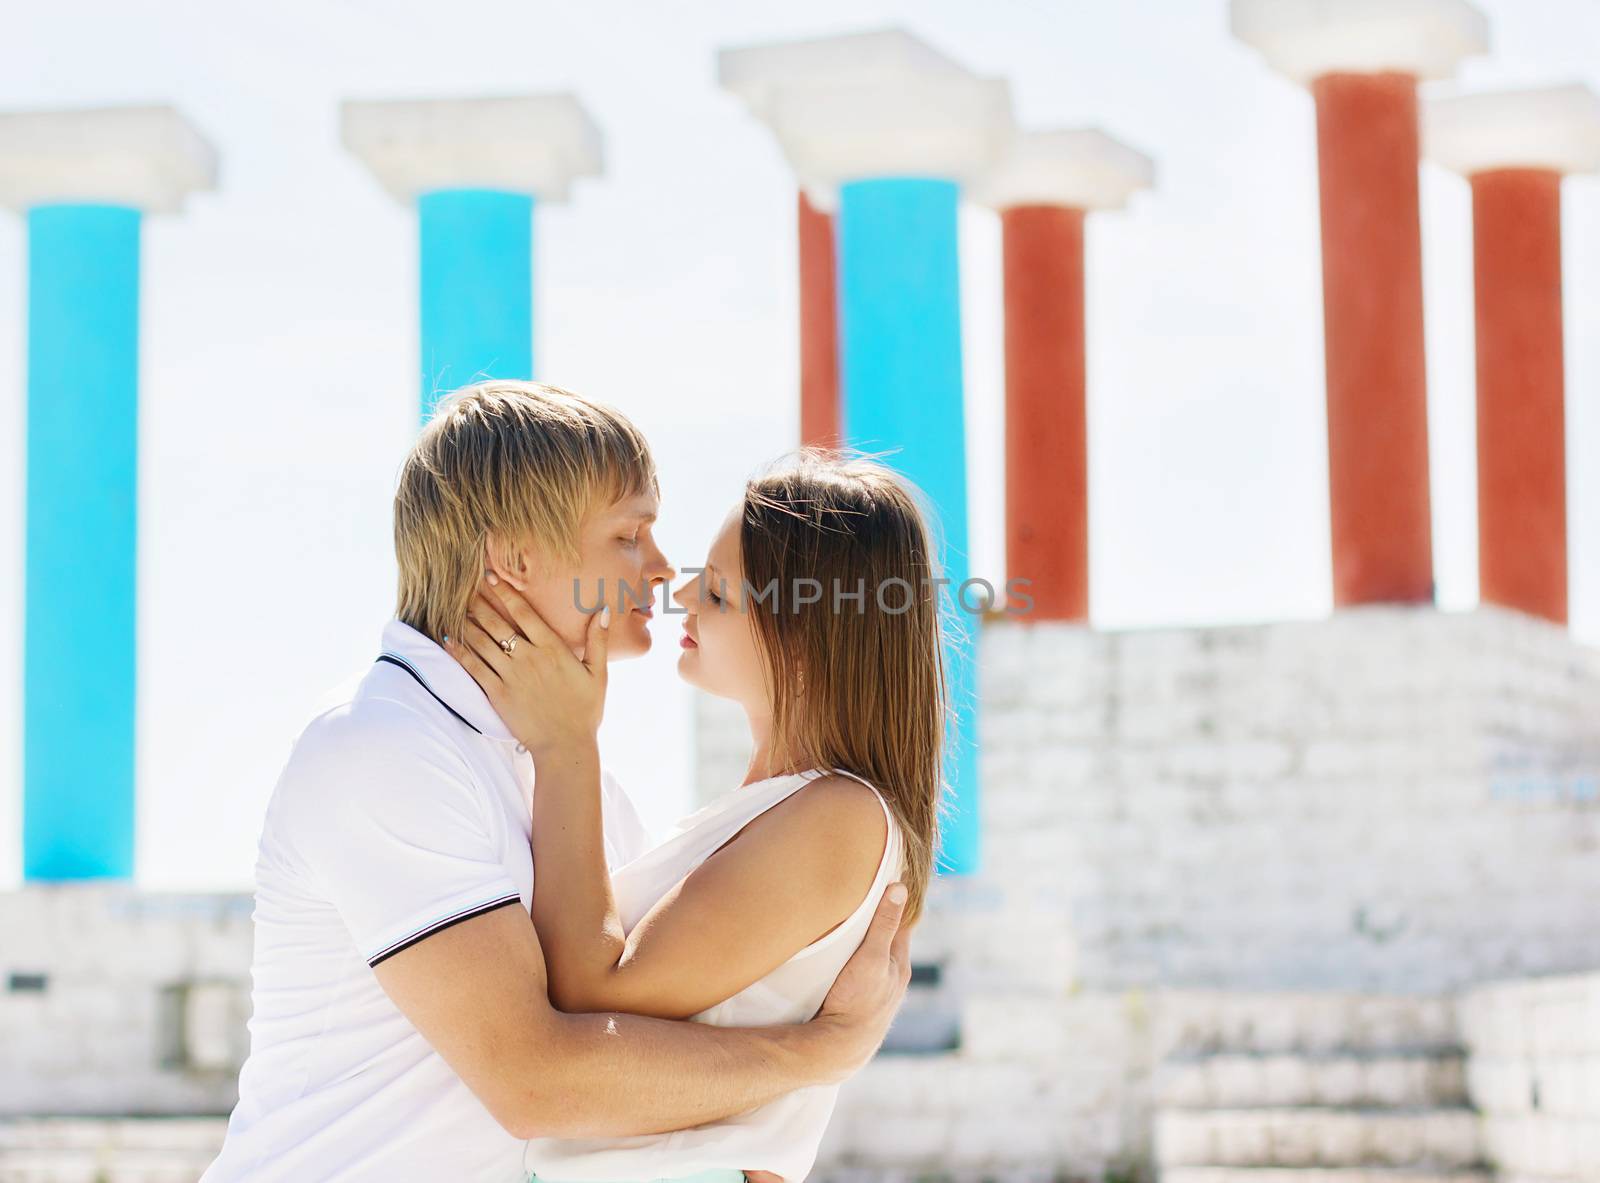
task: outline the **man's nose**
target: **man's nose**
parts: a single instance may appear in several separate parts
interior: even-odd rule
[[[648,576],[652,582],[668,582],[676,576],[676,569],[659,548],[653,548],[647,568]]]

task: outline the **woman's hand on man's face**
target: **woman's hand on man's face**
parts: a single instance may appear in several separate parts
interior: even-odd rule
[[[610,612],[609,604],[590,616],[584,658],[581,662],[557,633],[547,624],[522,593],[502,581],[492,587],[483,579],[473,595],[463,636],[446,640],[444,647],[470,672],[512,733],[533,753],[534,761],[575,744],[593,744],[603,713],[607,676],[606,653]]]

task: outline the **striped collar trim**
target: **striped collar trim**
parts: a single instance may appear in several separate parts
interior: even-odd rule
[[[470,673],[453,657],[429,637],[396,618],[390,620],[384,629],[378,663],[394,665],[417,682],[426,693],[460,722],[484,737],[514,743],[515,738]]]
[[[376,660],[380,662],[387,662],[399,666],[412,676],[422,687],[452,715],[476,733],[484,734],[479,728],[454,708],[429,686],[425,678],[405,659],[391,653],[382,653]]]

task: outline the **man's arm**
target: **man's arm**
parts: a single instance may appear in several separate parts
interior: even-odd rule
[[[548,1003],[543,955],[528,915],[517,905],[505,906],[442,930],[380,963],[374,971],[385,992],[506,1129],[516,1137],[629,1135],[664,1132],[730,1117],[802,1086],[841,1081],[867,1061],[880,1044],[909,980],[909,931],[898,930],[905,890],[897,885],[887,893],[862,944],[838,978],[817,1016],[810,1023],[762,1028],[727,1028],[619,1014],[561,1014]]]

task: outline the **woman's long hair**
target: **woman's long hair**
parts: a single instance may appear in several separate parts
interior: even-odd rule
[[[791,768],[847,769],[880,789],[905,838],[906,924],[919,918],[931,877],[943,794],[944,739],[948,709],[933,534],[915,485],[870,458],[808,447],[746,484],[740,539],[745,601],[773,691],[773,756]]]

